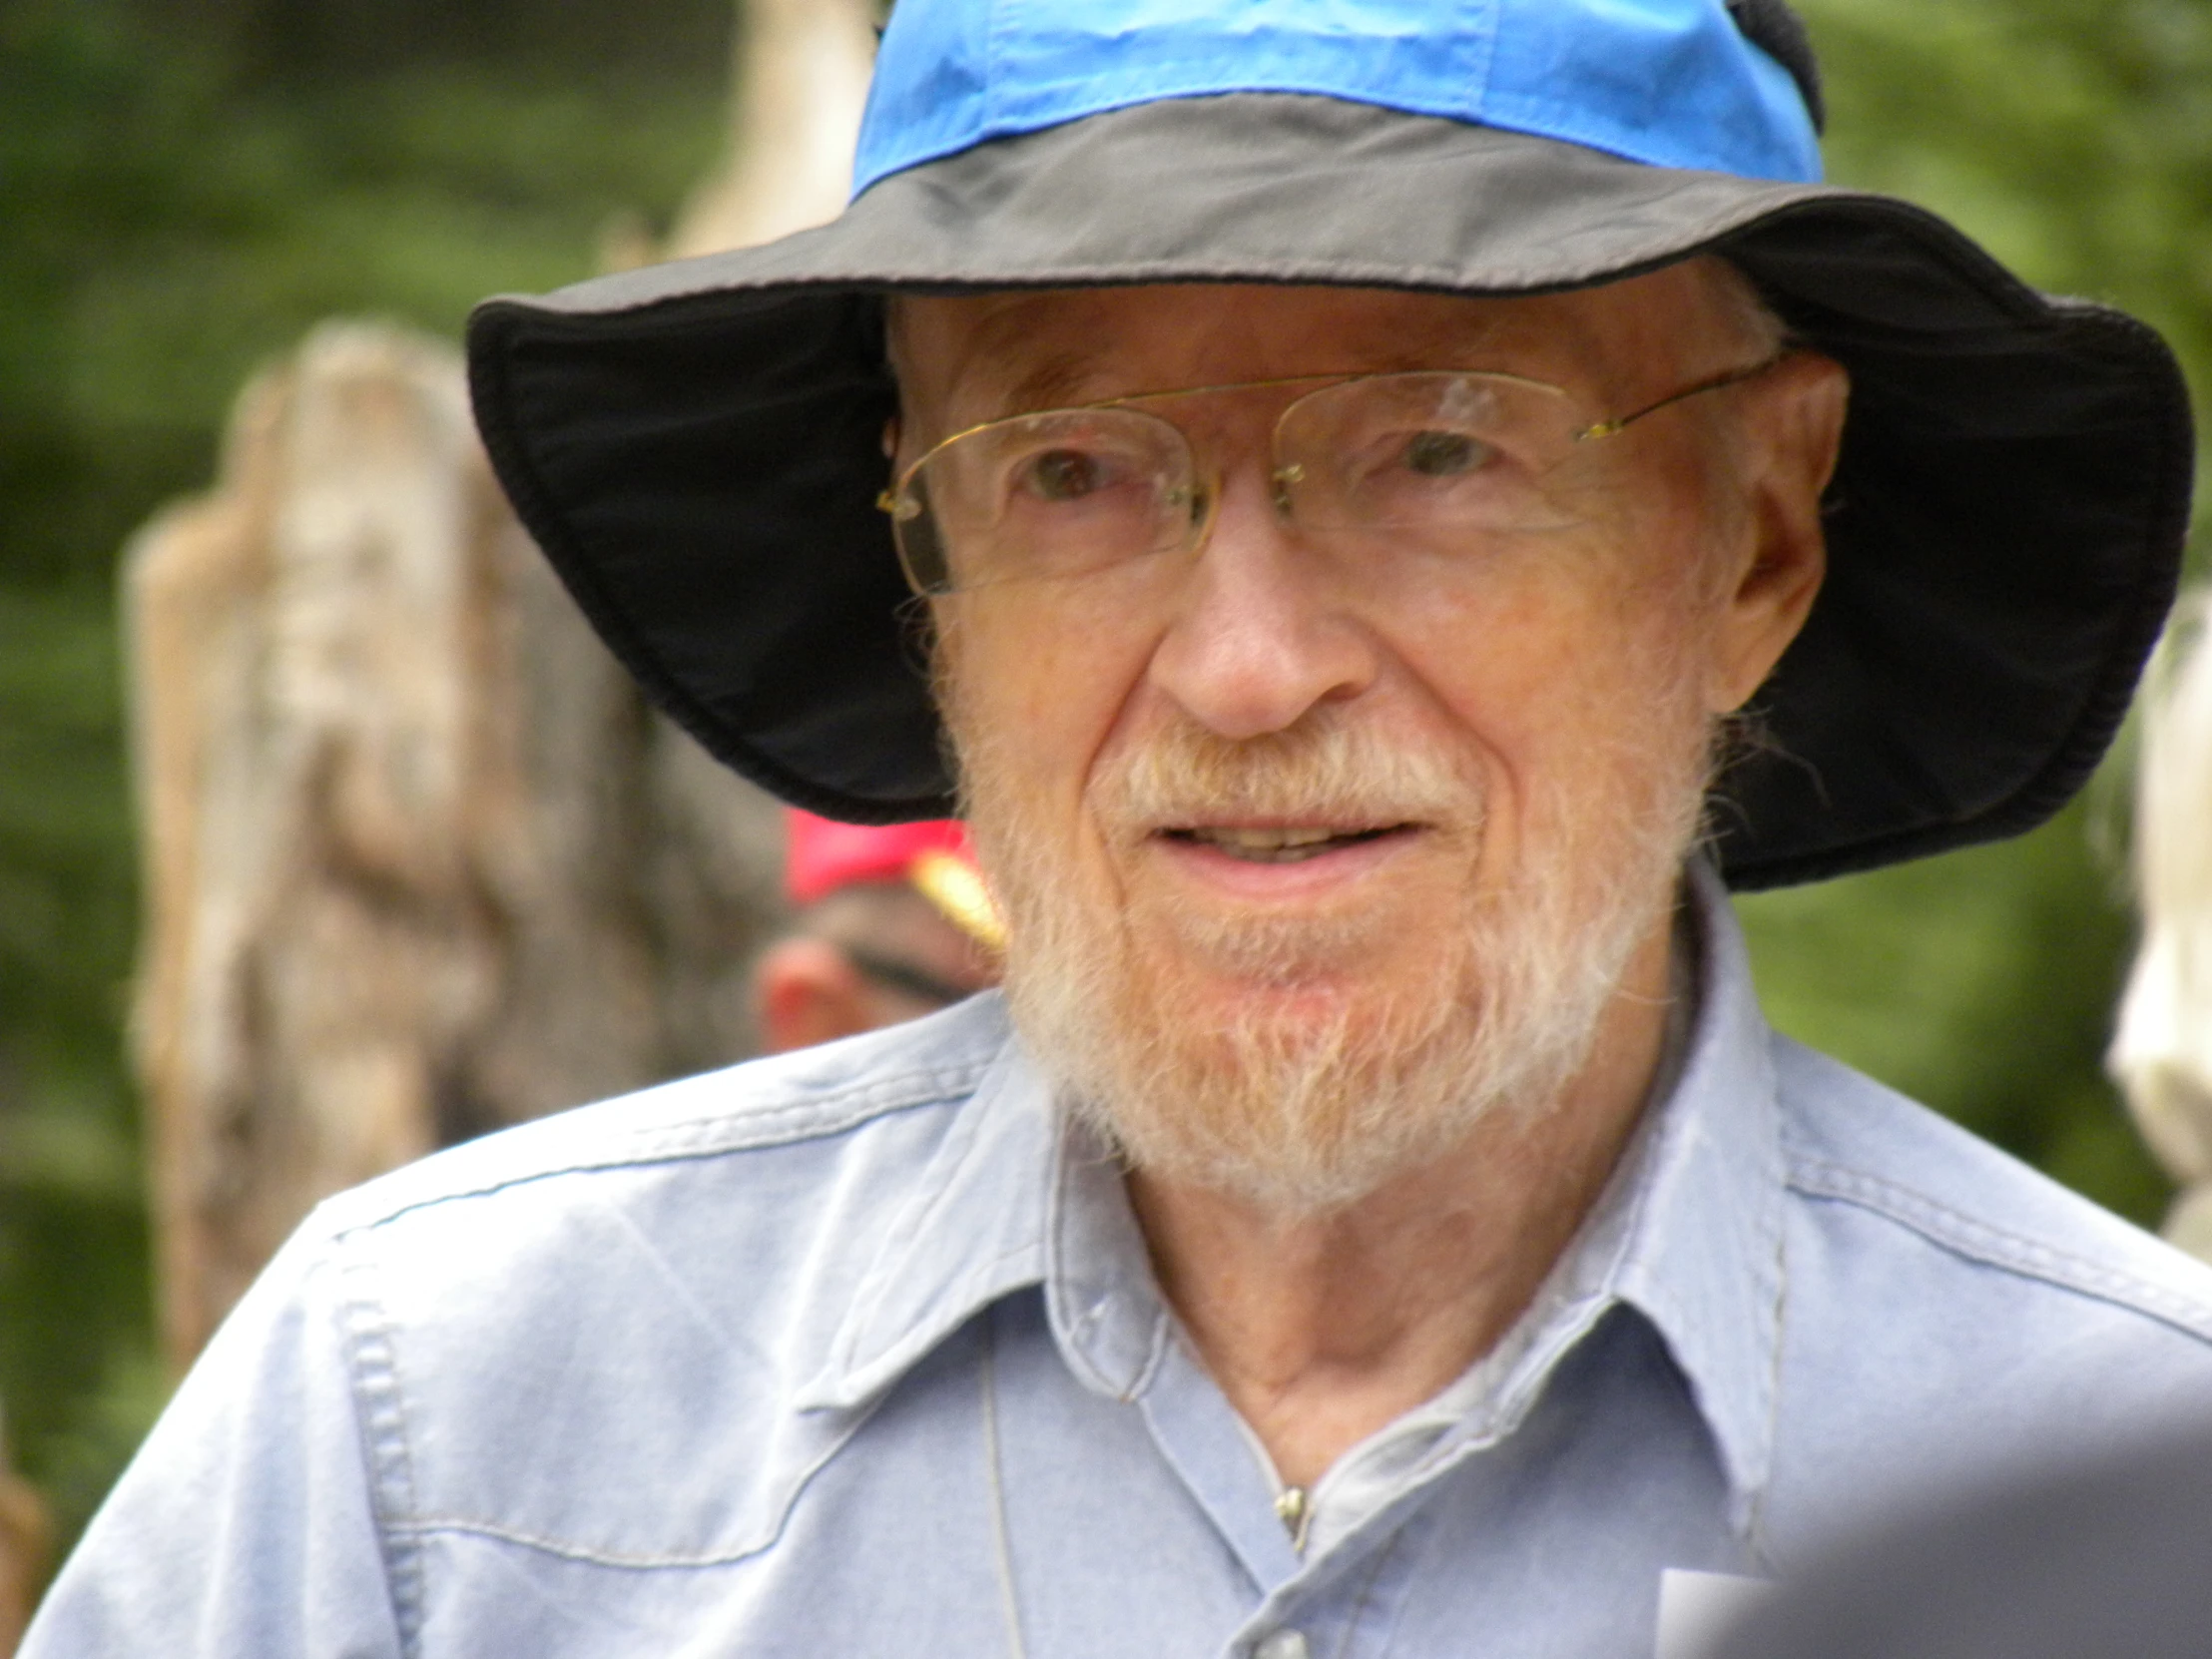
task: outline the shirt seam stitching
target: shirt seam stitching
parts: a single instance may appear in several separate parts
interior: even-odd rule
[[[1770,1189],[1776,1214],[1772,1231],[1772,1277],[1769,1288],[1772,1339],[1767,1356],[1764,1461],[1761,1480],[1745,1509],[1740,1536],[1751,1558],[1772,1570],[1768,1544],[1767,1514],[1772,1485],[1773,1458],[1781,1437],[1784,1360],[1792,1284],[1788,1239],[1788,1217],[1784,1212],[1783,1183]],[[1773,1081],[1770,1049],[1762,1061]]]
[[[465,1185],[396,1201],[391,1208],[357,1220],[343,1220],[332,1231],[334,1241],[387,1226],[415,1212],[482,1197],[568,1175],[708,1159],[833,1137],[893,1113],[947,1104],[969,1095],[988,1066],[986,1061],[961,1070],[927,1073],[901,1082],[928,1083],[927,1092],[883,1098],[884,1085],[872,1085],[732,1118],[728,1115],[626,1132],[633,1145],[484,1177]],[[782,1120],[805,1114],[813,1121],[791,1126]],[[844,1106],[843,1116],[830,1116],[828,1109]],[[754,1133],[730,1134],[741,1123]]]
[[[402,1654],[419,1655],[424,1611],[423,1563],[404,1519],[414,1511],[415,1487],[393,1332],[378,1298],[364,1287],[370,1264],[357,1258],[336,1263],[343,1292],[345,1358],[352,1379],[356,1426],[370,1479],[372,1511],[378,1523],[378,1543]]]
[[[528,1532],[487,1521],[456,1515],[423,1516],[396,1525],[393,1529],[417,1539],[442,1532],[485,1537],[561,1558],[622,1570],[693,1570],[741,1564],[774,1549],[780,1542],[801,1497],[824,1468],[839,1455],[873,1412],[874,1402],[851,1411],[852,1419],[790,1484],[789,1492],[767,1531],[756,1540],[718,1551],[629,1554]]]
[[[1800,1155],[1792,1160],[1789,1185],[1807,1196],[1849,1203],[1876,1213],[1966,1259],[2127,1308],[2204,1340],[2212,1339],[2212,1307],[2138,1277],[2010,1231],[1946,1205],[1931,1196],[1845,1165]]]

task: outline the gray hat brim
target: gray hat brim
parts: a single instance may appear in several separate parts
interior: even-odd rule
[[[887,478],[880,438],[895,401],[881,350],[881,300],[886,293],[1197,281],[1329,283],[1495,295],[1573,288],[1715,252],[1746,270],[1798,338],[1845,363],[1853,402],[1827,519],[1831,572],[1810,621],[1756,701],[1772,741],[1721,780],[1718,857],[1738,888],[1814,879],[2004,835],[2038,824],[2077,790],[2110,742],[2172,597],[2186,524],[2194,441],[2179,367],[2153,331],[2114,310],[2037,295],[1936,216],[1885,196],[1646,167],[1550,140],[1300,94],[1234,94],[1145,104],[979,148],[882,180],[830,225],[769,245],[601,278],[544,297],[489,300],[470,319],[469,354],[477,421],[510,500],[600,632],[657,703],[722,760],[794,804],[854,823],[943,816],[953,804],[912,605],[874,498]]]

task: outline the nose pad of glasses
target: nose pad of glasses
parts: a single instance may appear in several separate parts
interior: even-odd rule
[[[1293,488],[1304,480],[1306,473],[1303,463],[1295,462],[1277,469],[1272,473],[1273,503],[1280,517],[1287,521],[1291,518],[1294,511]]]

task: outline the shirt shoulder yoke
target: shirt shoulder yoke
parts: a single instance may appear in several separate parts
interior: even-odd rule
[[[971,1095],[1006,1043],[1007,1030],[997,994],[987,993],[942,1014],[822,1046],[749,1061],[548,1116],[443,1151],[324,1201],[315,1228],[328,1236],[379,1225],[423,1206],[488,1194],[556,1176],[714,1158],[848,1136],[888,1116],[956,1106]]]
[[[2212,1270],[2046,1177],[1931,1110],[1829,1057],[1779,1035],[1775,1042],[1788,1185],[1794,1195],[1816,1202],[1847,1205],[1878,1216],[1958,1259],[2128,1309],[2212,1344]]]

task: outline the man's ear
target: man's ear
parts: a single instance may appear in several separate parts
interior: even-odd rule
[[[820,938],[794,935],[769,946],[755,966],[753,980],[755,1011],[766,1052],[781,1053],[873,1029],[879,1022],[869,986],[837,946]]]
[[[1708,688],[1708,709],[1715,714],[1734,712],[1753,696],[1804,624],[1826,574],[1826,552],[1821,503],[1839,454],[1849,391],[1848,374],[1839,363],[1814,351],[1791,352],[1750,385],[1741,419],[1745,456],[1740,481],[1748,517],[1722,597]]]

